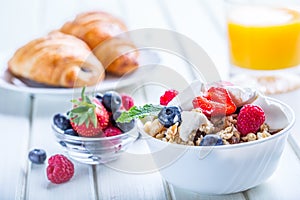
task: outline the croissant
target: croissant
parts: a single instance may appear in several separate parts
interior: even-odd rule
[[[76,37],[56,31],[48,34],[47,36],[36,39],[30,42],[24,46],[18,49],[8,63],[8,70],[17,77],[29,79],[42,84],[58,87],[78,87],[95,85],[96,84],[104,79],[105,74],[103,66],[90,50],[86,43]]]
[[[126,25],[119,19],[107,13],[99,11],[93,12],[88,12],[77,15],[73,21],[65,23],[60,30],[60,31],[64,33],[73,35],[77,37],[86,42],[93,51],[96,56],[101,62],[105,68],[107,72],[116,75],[120,76],[126,73],[128,73],[138,68],[138,52],[135,45],[127,38],[123,37],[115,37],[127,31]]]

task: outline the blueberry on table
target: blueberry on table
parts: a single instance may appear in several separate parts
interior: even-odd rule
[[[65,130],[72,128],[70,122],[70,121],[66,115],[64,114],[58,113],[60,114],[56,114],[53,118],[53,121],[56,126],[60,129],[64,131]]]
[[[205,135],[201,141],[199,145],[202,146],[216,146],[223,145],[223,142],[220,136],[215,134],[207,134],[209,135]]]
[[[179,107],[175,106],[168,106],[170,107],[165,107],[159,112],[158,117],[159,122],[167,128],[173,125],[178,122],[179,123],[181,123],[182,119],[181,118],[181,109]]]
[[[113,91],[107,91],[109,92],[105,92],[102,99],[102,103],[107,110],[108,111],[113,113],[119,109],[121,107],[122,103],[122,99],[120,95],[117,92]]]
[[[64,134],[74,136],[78,136],[78,134],[74,129],[70,128],[71,129],[66,129],[64,132]]]
[[[121,129],[123,133],[127,132],[134,128],[135,124],[135,120],[134,119],[129,122],[124,123],[118,122],[115,121],[118,119],[122,112],[120,111],[116,111],[113,115],[113,120],[117,127]]]
[[[29,160],[33,163],[38,164],[43,164],[46,159],[47,155],[46,157],[46,152],[44,150],[40,149],[34,149],[30,151],[28,155]]]

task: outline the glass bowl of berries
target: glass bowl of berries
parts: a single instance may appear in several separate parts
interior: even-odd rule
[[[121,115],[121,121],[128,116],[128,120],[137,119],[138,127],[143,139],[147,142],[157,169],[168,182],[178,187],[204,194],[224,194],[240,192],[256,186],[267,180],[274,172],[280,160],[288,136],[295,120],[294,112],[291,108],[282,102],[262,95],[253,88],[243,88],[227,83],[219,83],[207,85],[197,82],[203,86],[193,85],[175,95],[168,95],[167,102],[164,97],[170,92],[163,94],[164,103],[159,105],[146,104],[140,107],[140,110],[147,110],[141,115],[134,117],[133,113],[126,114],[130,110]]]
[[[91,164],[100,164],[109,162],[116,159],[138,138],[139,134],[137,130],[136,121],[132,120],[125,123],[121,123],[116,121],[123,111],[130,109],[134,105],[133,98],[125,94],[120,94],[114,91],[108,91],[103,94],[98,93],[90,97],[85,95],[85,88],[82,89],[81,98],[71,100],[73,107],[70,111],[63,113],[58,113],[53,116],[52,123],[52,128],[58,142],[66,151],[71,158],[82,163]]]

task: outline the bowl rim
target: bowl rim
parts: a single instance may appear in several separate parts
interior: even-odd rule
[[[51,126],[56,135],[59,134],[63,137],[64,140],[76,141],[83,142],[90,142],[101,141],[105,141],[115,139],[119,139],[125,136],[127,136],[129,135],[136,139],[137,139],[139,134],[137,126],[137,123],[135,123],[135,126],[129,131],[118,135],[106,137],[89,137],[75,136],[64,134],[64,132],[55,125],[52,119]],[[133,133],[137,132],[136,133],[136,134]]]
[[[148,137],[157,142],[161,142],[165,145],[171,145],[177,148],[192,149],[192,150],[207,149],[215,148],[218,149],[225,149],[242,148],[247,146],[251,146],[267,142],[271,140],[273,140],[279,137],[284,134],[288,134],[290,130],[293,126],[295,122],[295,114],[291,107],[285,103],[277,99],[270,97],[264,97],[268,100],[276,103],[283,107],[287,114],[290,115],[291,120],[287,126],[275,134],[272,135],[268,137],[253,141],[227,145],[207,146],[193,146],[166,142],[155,138],[146,133],[143,129],[141,120],[138,120],[137,125],[138,130],[143,136],[141,137]]]

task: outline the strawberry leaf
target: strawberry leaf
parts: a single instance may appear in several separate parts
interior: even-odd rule
[[[84,86],[81,92],[81,97],[83,102],[87,101],[84,99],[86,98],[85,93],[85,86]]]
[[[96,126],[97,128],[97,118],[95,113],[91,113],[90,116],[90,118],[95,128]]]
[[[84,106],[81,106],[77,107],[71,110],[71,113],[76,113],[74,114],[78,113],[78,114],[87,112],[89,109],[89,107]]]
[[[87,96],[85,96],[85,100],[88,104],[92,104],[92,103],[89,97]]]
[[[82,114],[79,118],[79,121],[78,125],[83,125],[81,124],[86,123],[90,120],[88,120],[88,115],[86,113]]]
[[[79,124],[79,119],[80,121],[79,117],[77,117],[72,120],[75,124]]]
[[[92,123],[96,128],[97,126],[97,117],[95,111],[96,107],[97,107],[88,96],[85,95],[85,88],[84,86],[81,92],[81,98],[79,99],[74,99],[70,101],[74,104],[74,107],[76,107],[72,109],[69,114],[70,118],[73,118],[73,122],[78,125],[86,124],[84,125],[87,127],[89,127],[89,123]]]

